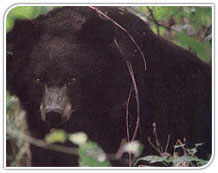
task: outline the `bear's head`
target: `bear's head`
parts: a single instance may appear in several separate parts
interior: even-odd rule
[[[42,120],[49,123],[53,126],[57,126],[73,116],[78,112],[90,113],[94,112],[96,114],[106,112],[117,107],[122,106],[127,99],[130,88],[130,77],[125,63],[120,53],[114,46],[114,36],[115,38],[114,26],[111,22],[92,15],[86,18],[77,15],[64,20],[53,17],[44,17],[33,20],[17,20],[13,29],[7,35],[7,87],[9,91],[20,99],[22,105],[27,112],[31,114],[31,111],[39,111],[39,115]]]

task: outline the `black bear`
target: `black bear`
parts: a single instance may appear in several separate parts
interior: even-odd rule
[[[203,142],[204,146],[201,155],[211,154],[212,142],[212,102],[211,67],[190,52],[154,34],[143,20],[123,8],[113,7],[63,7],[54,10],[33,20],[16,20],[15,26],[7,35],[7,88],[10,92],[18,97],[23,108],[26,112],[29,131],[32,136],[42,140],[51,128],[60,128],[70,133],[79,131],[83,131],[88,134],[89,138],[98,143],[106,153],[115,153],[119,147],[122,139],[135,139],[144,144],[144,155],[151,154],[152,149],[147,140],[153,133],[152,123],[156,123],[159,130],[159,139],[162,145],[166,144],[167,135],[170,135],[170,147],[179,139],[185,138],[188,142],[196,143]],[[78,166],[78,158],[73,156],[44,149],[31,145],[32,166]],[[115,166],[123,165],[114,163]]]

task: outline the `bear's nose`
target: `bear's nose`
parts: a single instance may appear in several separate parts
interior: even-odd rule
[[[46,118],[45,119],[48,124],[53,127],[54,127],[58,126],[61,122],[62,121],[61,114],[57,112],[52,111],[47,113],[46,114]]]

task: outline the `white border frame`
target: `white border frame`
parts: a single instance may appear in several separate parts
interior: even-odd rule
[[[17,3],[13,4],[6,9],[4,14],[3,29],[4,33],[3,42],[4,42],[3,47],[3,52],[4,56],[3,63],[3,69],[4,73],[3,82],[3,123],[4,121],[3,128],[3,169],[8,170],[164,170],[201,170],[206,168],[210,166],[214,160],[215,150],[215,123],[215,66],[215,18],[214,20],[215,12],[215,3],[165,3]],[[211,157],[209,161],[206,165],[199,167],[69,167],[14,167],[10,167],[6,166],[6,117],[5,119],[6,113],[6,57],[6,20],[8,12],[13,8],[19,6],[207,6],[212,8],[212,153]]]

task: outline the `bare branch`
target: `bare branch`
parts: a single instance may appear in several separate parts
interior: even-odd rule
[[[68,147],[63,146],[55,144],[48,144],[42,140],[38,139],[32,137],[15,130],[14,131],[11,127],[7,126],[7,134],[13,137],[18,139],[22,139],[24,141],[29,142],[29,143],[39,147],[51,150],[53,150],[58,152],[62,152],[68,154],[78,155],[78,150],[76,148]]]

